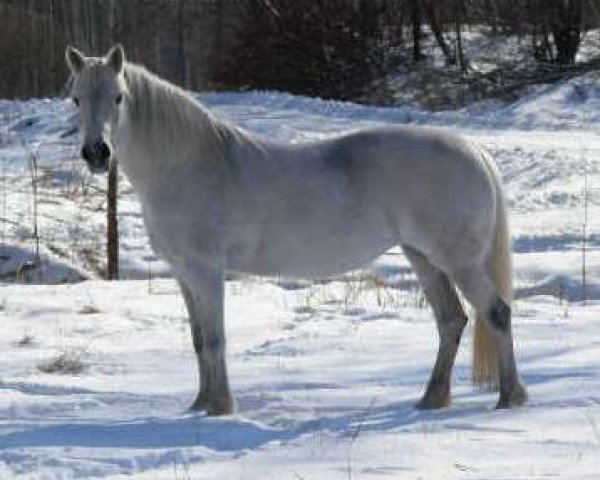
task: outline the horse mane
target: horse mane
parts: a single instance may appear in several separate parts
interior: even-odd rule
[[[146,141],[158,140],[161,144],[156,147],[168,152],[177,151],[170,147],[184,144],[197,146],[202,160],[217,161],[226,161],[227,157],[225,150],[230,142],[257,142],[247,132],[218,120],[199,102],[183,89],[166,81],[139,65],[126,62],[124,73],[129,99],[129,120],[141,127],[147,136]]]

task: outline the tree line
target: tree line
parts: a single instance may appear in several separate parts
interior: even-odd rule
[[[239,2],[233,0],[0,0],[0,60],[2,64],[2,75],[0,79],[0,98],[21,98],[58,94],[65,85],[68,75],[64,60],[65,45],[71,44],[88,54],[103,54],[117,41],[125,45],[129,59],[142,63],[172,81],[187,88],[213,87],[211,73],[227,38],[232,38],[231,33],[223,33],[226,29],[235,30],[230,23],[236,19]]]
[[[575,61],[581,39],[587,30],[599,26],[600,2],[596,0],[0,0],[0,59],[2,63],[0,98],[21,98],[59,94],[67,77],[63,56],[65,44],[71,44],[86,52],[103,53],[117,40],[124,44],[130,59],[144,64],[166,78],[186,88],[211,89],[267,88],[340,99],[354,98],[377,78],[399,63],[410,65],[424,60],[423,38],[430,34],[450,67],[467,69],[470,61],[465,54],[461,35],[465,26],[485,25],[490,33],[519,35],[531,44],[531,56],[541,63],[570,64]]]

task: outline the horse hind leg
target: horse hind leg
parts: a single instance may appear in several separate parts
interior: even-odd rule
[[[514,353],[512,333],[511,308],[502,297],[484,267],[480,265],[473,265],[467,268],[452,273],[453,278],[461,289],[467,299],[476,309],[478,318],[482,318],[492,330],[492,338],[496,345],[499,377],[499,386],[500,394],[497,408],[508,408],[518,406],[524,403],[527,398],[526,390],[521,383],[517,370]]]
[[[460,341],[467,319],[460,301],[448,275],[434,266],[419,252],[407,246],[402,247],[414,270],[423,288],[427,299],[433,309],[439,336],[439,344],[437,356],[425,393],[416,406],[420,409],[434,409],[446,407],[450,404],[450,386],[452,370]]]

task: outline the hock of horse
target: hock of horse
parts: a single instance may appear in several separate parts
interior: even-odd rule
[[[118,44],[104,57],[87,57],[70,47],[65,55],[73,76],[71,94],[80,111],[83,157],[93,172],[106,171],[112,158],[117,156],[141,203],[153,248],[171,265],[187,305],[200,374],[199,394],[192,407],[214,415],[231,413],[233,404],[227,374],[223,317],[223,276],[228,271],[307,278],[342,272],[360,267],[395,245],[401,245],[432,306],[440,339],[436,362],[419,408],[439,408],[449,405],[451,372],[466,320],[457,287],[477,311],[473,376],[475,383],[499,386],[498,408],[521,405],[527,397],[518,375],[514,357],[511,320],[512,276],[508,219],[498,172],[491,157],[477,146],[461,138],[432,129],[400,126],[360,130],[323,140],[291,145],[275,144],[220,121],[183,90],[126,61],[124,49]]]

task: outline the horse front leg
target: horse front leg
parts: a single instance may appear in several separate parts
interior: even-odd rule
[[[199,366],[200,382],[199,392],[190,409],[194,410],[205,410],[208,415],[224,415],[232,412],[233,403],[229,387],[226,364],[225,351],[225,340],[223,314],[223,280],[221,272],[201,271],[186,276],[185,280],[179,282],[189,314],[190,323],[193,343]]]
[[[195,401],[192,407],[195,410],[205,409],[208,404],[208,373],[205,368],[205,364],[201,362],[200,357],[202,349],[202,337],[199,319],[192,291],[182,280],[179,280],[180,289],[186,305],[191,331],[193,344],[197,359],[199,372],[199,392]]]

